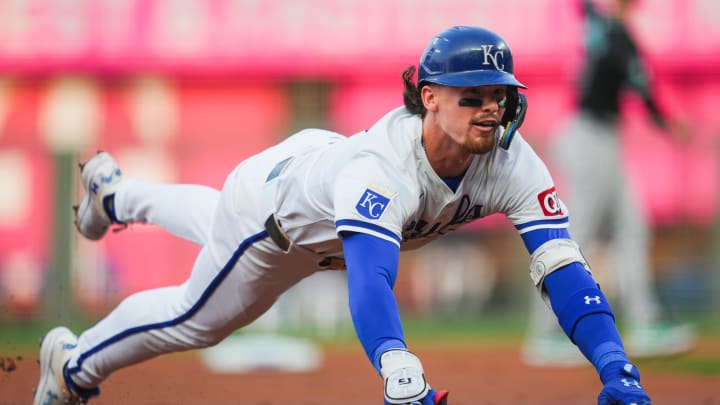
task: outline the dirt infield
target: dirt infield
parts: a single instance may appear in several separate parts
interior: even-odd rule
[[[359,349],[332,348],[325,351],[323,365],[319,370],[305,373],[285,373],[270,371],[236,374],[214,374],[209,372],[196,353],[176,354],[162,357],[116,373],[102,386],[102,396],[90,403],[94,405],[121,404],[160,405],[211,404],[262,405],[380,405],[382,401],[380,380]],[[499,344],[492,347],[481,348],[464,345],[448,346],[428,345],[415,350],[421,356],[433,386],[451,390],[451,405],[530,404],[593,404],[601,386],[593,369],[588,367],[570,369],[526,367],[521,361],[516,346]],[[666,370],[656,365],[643,368],[643,382],[657,405],[720,405],[720,377],[717,373],[707,376]],[[17,360],[15,370],[0,372],[0,405],[29,405],[38,370],[37,359],[30,356]],[[688,355],[700,358],[720,358],[720,350],[716,342],[707,342]]]

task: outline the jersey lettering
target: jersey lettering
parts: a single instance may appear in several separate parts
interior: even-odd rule
[[[482,205],[471,205],[470,199],[468,195],[463,195],[459,205],[449,225],[456,224],[461,224],[465,223],[470,222],[480,217]]]
[[[443,235],[456,229],[461,225],[472,221],[481,217],[481,210],[483,206],[479,204],[472,205],[469,195],[463,195],[457,208],[450,221],[444,224],[440,222],[436,222],[433,226],[428,229],[429,222],[425,220],[421,219],[412,222],[403,230],[403,240],[407,240],[425,238],[435,235]]]

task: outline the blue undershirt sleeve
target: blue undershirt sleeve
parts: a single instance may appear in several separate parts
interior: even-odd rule
[[[577,320],[570,337],[587,359],[591,361],[601,376],[603,370],[609,363],[617,361],[628,362],[619,333],[616,327],[612,313],[606,312],[597,312],[588,314]],[[544,285],[550,299],[551,305],[560,322],[564,321],[563,317],[574,313],[573,306],[583,305],[583,301],[575,302],[576,293],[582,290],[591,291],[600,291],[595,281],[580,263],[572,263],[557,270],[545,278]]]
[[[531,254],[541,245],[546,242],[553,239],[569,239],[571,238],[567,230],[563,228],[558,229],[550,228],[542,228],[536,230],[530,231],[522,234],[521,236],[527,250]]]
[[[367,234],[343,232],[343,246],[348,278],[349,305],[351,317],[358,337],[368,357],[378,372],[380,355],[385,351],[392,348],[406,349],[400,316],[396,300],[392,290],[397,276],[399,257],[399,247],[391,242]]]
[[[550,300],[551,306],[561,324],[573,324],[569,337],[578,347],[585,357],[591,361],[604,381],[608,378],[603,371],[608,364],[615,362],[628,362],[617,327],[612,312],[596,312],[587,314],[577,319],[578,309],[586,301],[577,301],[579,293],[584,290],[590,292],[597,291],[598,295],[605,299],[596,282],[588,271],[580,264],[576,262],[560,268],[545,277],[544,286]],[[566,229],[548,229],[530,231],[521,235],[526,247],[531,254],[541,245],[551,239],[564,238],[571,238]],[[583,293],[579,296],[584,298]]]

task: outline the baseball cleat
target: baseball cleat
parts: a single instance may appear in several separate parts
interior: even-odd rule
[[[101,151],[86,162],[79,164],[84,194],[79,204],[73,207],[75,214],[75,225],[79,232],[89,240],[98,240],[102,238],[113,223],[118,223],[114,211],[114,196],[118,186],[122,180],[122,173],[115,160],[109,153]]]
[[[525,364],[536,367],[564,367],[571,368],[586,365],[587,361],[579,350],[564,334],[558,333],[550,333],[550,334],[539,336],[533,336],[526,341],[522,349],[522,358]]]
[[[640,358],[670,356],[682,354],[690,350],[695,343],[696,337],[694,328],[690,325],[685,324],[679,325],[671,325],[660,323],[643,327],[635,327],[629,330],[624,340],[629,354],[633,357]]]
[[[39,405],[82,404],[81,399],[67,388],[63,375],[63,367],[70,357],[77,343],[77,337],[68,329],[64,327],[56,327],[48,332],[42,340],[40,346],[40,377],[38,385],[34,391],[34,396],[33,405]]]

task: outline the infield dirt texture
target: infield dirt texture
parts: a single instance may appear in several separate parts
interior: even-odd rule
[[[118,371],[102,387],[102,395],[90,405],[128,404],[141,405],[340,405],[380,405],[382,401],[380,380],[359,348],[342,346],[325,349],[322,367],[316,371],[304,373],[283,373],[268,370],[241,374],[214,374],[208,371],[197,352],[175,354],[154,359],[134,367]],[[429,378],[434,387],[451,390],[451,405],[526,404],[530,405],[593,404],[601,386],[593,369],[589,366],[578,368],[530,368],[521,362],[520,353],[515,343],[472,344],[443,342],[422,344],[414,349],[423,360]],[[682,358],[638,361],[642,374],[642,380],[657,405],[720,405],[720,344],[714,339],[707,339]],[[23,405],[31,403],[31,392],[38,374],[37,355],[22,356],[3,352],[3,357],[19,358],[13,371],[0,371],[0,405]],[[703,364],[707,364],[710,372],[702,372]]]

